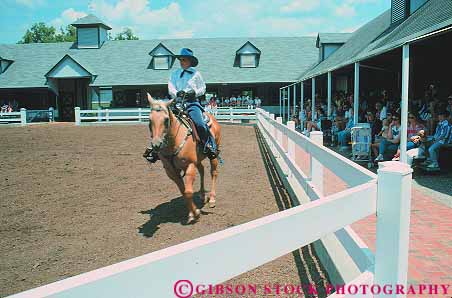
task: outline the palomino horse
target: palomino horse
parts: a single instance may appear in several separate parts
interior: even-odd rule
[[[196,142],[190,134],[189,130],[172,112],[170,106],[174,100],[166,101],[154,100],[149,93],[147,95],[151,110],[149,118],[150,122],[151,143],[153,150],[158,153],[168,177],[174,181],[182,194],[185,200],[188,211],[188,215],[187,224],[192,223],[200,216],[201,212],[196,207],[193,201],[193,185],[195,178],[197,169],[200,175],[200,192],[205,203],[209,202],[211,208],[215,207],[216,197],[216,182],[218,174],[218,158],[210,160],[212,181],[210,195],[206,194],[204,186],[204,167],[202,162],[206,157],[202,151],[198,150]],[[211,124],[210,130],[218,146],[220,145],[220,127],[217,121],[212,115],[208,114]]]

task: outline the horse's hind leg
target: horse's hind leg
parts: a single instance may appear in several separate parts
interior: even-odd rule
[[[197,167],[197,168],[200,175],[200,190],[199,192],[203,200],[204,204],[208,202],[208,198],[206,195],[205,187],[204,174],[204,166],[201,162],[195,166]]]
[[[218,174],[218,165],[219,163],[217,158],[210,160],[211,170],[211,179],[212,179],[210,195],[209,200],[209,205],[212,209],[213,208],[216,206],[216,185]]]

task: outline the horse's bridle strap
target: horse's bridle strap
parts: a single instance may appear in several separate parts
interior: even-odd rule
[[[191,134],[191,128],[188,128],[186,135],[182,143],[181,143],[173,154],[174,157],[178,155],[183,148],[188,139],[188,138]]]

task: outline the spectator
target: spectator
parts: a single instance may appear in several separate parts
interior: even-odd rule
[[[373,141],[374,143],[374,137],[381,131],[382,127],[382,122],[378,119],[376,119],[374,113],[371,111],[367,111],[366,114],[366,123],[369,123],[371,128],[372,143]]]
[[[448,139],[451,128],[447,119],[447,110],[441,110],[438,114],[438,124],[435,133],[433,137],[428,139],[428,146],[427,146],[429,154],[428,158],[422,165],[426,166],[430,169],[439,169],[438,158],[439,148],[446,144]]]
[[[372,145],[371,146],[372,151],[375,157],[378,156],[379,148],[380,142],[381,144],[382,139],[387,139],[388,135],[389,127],[389,119],[384,119],[382,122],[382,126],[380,132],[374,137],[374,141]]]
[[[262,103],[262,100],[258,97],[256,97],[255,100],[256,107],[260,108]]]
[[[337,133],[338,137],[338,142],[340,147],[339,150],[341,151],[345,151],[348,147],[347,145],[351,137],[351,129],[354,125],[354,114],[352,109],[350,112],[350,117],[349,117],[346,125],[344,130],[340,131]]]
[[[321,121],[326,119],[326,116],[323,109],[321,108],[317,108],[316,113],[317,118],[316,121],[309,121],[307,124],[307,130],[308,132],[315,131],[321,131]]]
[[[384,155],[389,151],[397,152],[398,145],[400,142],[400,115],[396,114],[392,116],[392,121],[389,127],[388,136],[386,139],[382,139],[382,140],[379,145],[379,154],[376,158],[375,160],[376,162],[383,161],[384,159]]]
[[[234,107],[236,104],[236,97],[233,95],[230,99],[230,106]]]
[[[383,119],[387,118],[387,110],[386,106],[382,106],[384,105],[380,102],[376,102],[375,106],[376,110],[376,115],[377,119],[380,119],[380,121],[383,121]]]
[[[236,105],[240,107],[242,104],[242,99],[240,95],[236,98]]]
[[[448,100],[447,104],[446,109],[449,114],[449,117],[452,117],[452,96],[451,94],[448,98]]]
[[[408,115],[407,139],[407,145],[406,150],[408,151],[415,148],[419,147],[421,145],[422,137],[425,136],[425,127],[418,121],[418,117],[413,113],[410,112]],[[394,156],[393,160],[398,161],[400,158],[400,145],[399,148]]]

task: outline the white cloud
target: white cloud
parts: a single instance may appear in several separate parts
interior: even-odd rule
[[[71,23],[75,21],[79,18],[83,17],[87,15],[87,13],[82,11],[77,11],[72,8],[71,8],[64,10],[59,17],[51,21],[50,24],[57,28],[64,27]]]
[[[343,5],[336,7],[335,12],[336,15],[342,17],[352,17],[356,15],[356,11],[354,7],[350,5],[346,4],[343,4]]]
[[[91,12],[102,19],[113,28],[113,35],[125,27],[132,28],[135,34],[141,38],[161,38],[173,36],[189,36],[188,32],[182,25],[184,21],[179,4],[172,2],[163,8],[157,9],[151,9],[149,1],[145,0],[120,0],[115,5],[111,4],[105,0],[93,0],[90,4],[89,8]]]
[[[320,5],[320,0],[291,0],[290,2],[280,8],[280,11],[284,13],[302,12],[306,12],[311,11],[319,7]]]

